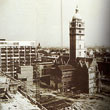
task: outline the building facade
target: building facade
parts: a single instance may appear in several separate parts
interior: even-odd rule
[[[54,63],[52,62],[40,62],[35,64],[37,65],[35,66],[34,67],[34,79],[38,78],[38,76],[41,84],[50,85],[50,74],[54,71],[52,71],[54,68]],[[42,84],[42,82],[43,82],[43,83]]]
[[[1,71],[12,75],[13,76],[17,73],[19,73],[20,68],[18,67],[23,66],[27,66],[31,65],[30,66],[34,64],[34,60],[36,59],[36,47],[35,49],[36,42],[34,41],[9,41],[1,40],[0,43],[0,63]]]
[[[84,33],[85,29],[85,25],[80,15],[79,16],[79,11],[77,7],[76,10],[75,15],[74,15],[71,23],[70,24],[70,61],[73,62],[74,62],[77,57],[85,57],[85,41],[84,43],[85,35],[85,31]]]
[[[75,67],[77,69],[73,72],[76,74],[73,74],[73,87],[77,88],[75,89],[81,92],[88,93],[94,93],[98,92],[99,88],[100,90],[99,83],[99,74],[97,64],[93,58],[92,59],[88,58],[87,57],[86,55],[87,51],[86,53],[85,42],[85,24],[81,16],[80,16],[78,8],[76,8],[75,13],[70,24],[70,54],[69,63]]]
[[[0,72],[0,98],[5,96],[6,93],[9,87],[9,80],[5,75]]]
[[[56,66],[52,73],[50,75],[50,86],[55,89],[60,90],[58,91],[65,92],[70,91],[73,84],[72,82],[73,78],[73,76],[75,69],[72,65],[60,65]]]

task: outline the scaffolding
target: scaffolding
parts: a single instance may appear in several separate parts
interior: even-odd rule
[[[39,73],[40,69],[39,71],[39,66],[36,66],[36,80],[35,78],[36,86],[36,101],[40,101],[40,71]]]

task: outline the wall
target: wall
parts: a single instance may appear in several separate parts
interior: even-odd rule
[[[33,66],[21,66],[21,74],[18,74],[18,79],[22,79],[26,78],[28,80],[26,81],[25,82],[27,87],[30,87],[33,83]]]

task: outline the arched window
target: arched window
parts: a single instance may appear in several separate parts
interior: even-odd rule
[[[81,24],[79,24],[79,27],[81,27]]]

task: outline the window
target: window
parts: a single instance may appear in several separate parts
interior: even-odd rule
[[[79,30],[79,33],[81,33],[81,30]]]
[[[0,44],[8,44],[5,42],[0,42]]]
[[[81,24],[79,24],[79,27],[81,27]]]
[[[19,45],[19,42],[14,42],[13,45]]]
[[[81,49],[81,45],[79,45],[79,49]]]
[[[79,56],[81,56],[81,52],[79,52]]]
[[[27,81],[27,78],[22,78],[21,81]]]

